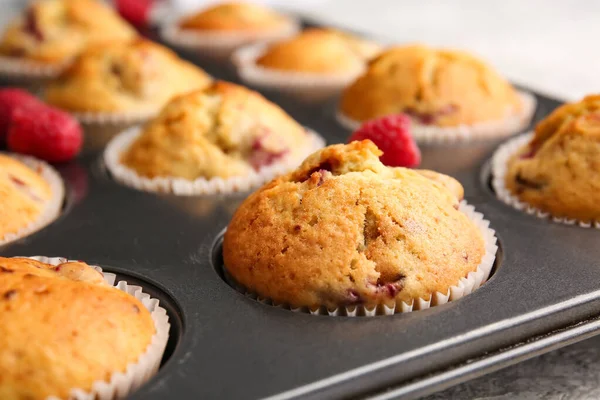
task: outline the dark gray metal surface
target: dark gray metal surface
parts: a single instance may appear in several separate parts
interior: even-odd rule
[[[71,199],[63,217],[45,229],[11,245],[0,248],[1,256],[34,255],[61,256],[84,260],[150,283],[170,309],[179,341],[171,340],[172,355],[154,378],[130,398],[134,399],[259,398],[343,398],[370,395],[401,384],[418,381],[434,373],[496,351],[597,316],[600,306],[598,230],[553,224],[524,214],[501,203],[490,191],[484,166],[497,142],[468,145],[423,147],[423,166],[453,175],[464,184],[467,200],[489,219],[500,240],[497,271],[485,286],[463,299],[428,310],[386,317],[364,318],[327,317],[299,314],[257,303],[233,290],[219,277],[219,234],[226,226],[237,206],[247,194],[187,198],[143,193],[119,185],[106,174],[98,155],[89,155],[59,168],[66,180]],[[348,135],[333,119],[333,105],[305,105],[273,95],[269,96],[302,123],[322,134],[331,143],[344,142]],[[444,386],[443,377],[429,382],[427,387],[405,394],[410,398]],[[235,80],[228,68],[201,64],[215,76]],[[541,96],[537,119],[558,105],[556,101]],[[547,349],[573,341],[556,335]],[[541,351],[530,344],[521,347],[526,355]],[[475,370],[453,378],[455,383],[474,376]],[[574,334],[582,338],[597,331],[595,326],[589,331]],[[495,367],[509,362],[492,358]]]

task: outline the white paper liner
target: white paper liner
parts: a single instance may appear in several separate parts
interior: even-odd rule
[[[23,79],[21,78],[29,78],[37,80],[41,79],[46,80],[52,79],[58,76],[65,68],[68,64],[68,62],[57,64],[47,64],[21,58],[14,57],[0,56],[0,76]]]
[[[549,213],[536,208],[517,198],[506,186],[505,179],[508,168],[508,162],[520,149],[528,144],[533,136],[533,132],[529,132],[511,139],[500,146],[498,148],[494,154],[491,162],[492,184],[497,197],[505,203],[519,210],[535,216],[541,219],[549,219],[554,222],[569,225],[577,225],[584,228],[589,228],[593,227],[600,230],[600,221],[586,222],[564,217],[554,217]]]
[[[125,371],[114,373],[108,381],[98,380],[93,383],[92,388],[89,392],[75,388],[71,390],[69,399],[76,400],[111,400],[125,397],[151,378],[158,370],[168,341],[170,326],[168,314],[164,308],[160,307],[158,300],[143,292],[143,288],[139,286],[128,285],[126,281],[115,282],[117,275],[110,273],[103,273],[101,267],[92,265],[94,269],[103,274],[106,283],[137,298],[150,312],[156,330],[146,350],[135,363],[129,364]],[[36,256],[29,258],[55,266],[70,261],[65,258]],[[61,400],[54,396],[50,396],[45,400]]]
[[[334,96],[351,83],[364,72],[364,67],[348,73],[330,73],[324,74],[277,70],[263,67],[256,64],[256,60],[265,53],[270,45],[266,43],[257,43],[242,47],[234,52],[232,56],[232,61],[236,67],[239,76],[244,83],[265,89],[274,89],[299,96],[305,99],[318,100]]]
[[[489,221],[483,218],[483,214],[476,212],[474,207],[468,204],[463,200],[460,204],[459,208],[477,227],[481,233],[484,240],[485,252],[481,262],[475,271],[469,273],[448,289],[447,293],[436,292],[431,294],[429,299],[418,298],[409,303],[398,301],[393,307],[383,304],[370,308],[360,305],[329,309],[324,306],[314,309],[306,307],[293,308],[286,304],[279,303],[250,292],[236,282],[227,272],[224,266],[224,273],[229,283],[237,290],[249,297],[261,303],[298,312],[307,313],[315,315],[344,316],[352,317],[361,316],[392,315],[398,313],[403,313],[426,309],[454,301],[471,293],[480,287],[489,277],[494,264],[497,250],[495,231],[489,227]]]
[[[316,133],[307,129],[309,139],[305,150],[299,152],[297,157],[286,157],[283,161],[277,162],[262,168],[256,172],[252,172],[247,176],[234,177],[226,179],[222,178],[214,178],[210,179],[200,178],[193,181],[181,178],[167,177],[148,178],[139,175],[133,170],[122,164],[120,160],[121,156],[141,133],[142,127],[133,127],[115,136],[107,146],[104,152],[104,160],[108,170],[116,180],[125,185],[143,191],[169,193],[185,196],[200,195],[207,195],[219,193],[229,193],[249,190],[259,186],[275,177],[286,173],[299,165],[304,158],[325,145],[324,139]]]
[[[237,48],[246,44],[254,42],[270,42],[284,39],[292,36],[299,32],[301,28],[298,21],[288,16],[288,23],[283,28],[271,31],[253,32],[227,32],[203,31],[188,29],[183,29],[179,27],[182,18],[171,19],[164,22],[160,29],[160,35],[163,41],[173,46],[186,50],[195,52],[201,55],[212,56],[220,58],[228,56]]]
[[[434,125],[425,125],[413,120],[411,130],[413,136],[418,143],[425,144],[433,144],[454,143],[502,137],[517,133],[527,128],[535,111],[537,103],[535,96],[525,92],[519,91],[519,95],[522,101],[523,106],[519,113],[511,113],[503,120],[478,123],[473,125],[462,125],[454,127],[438,127]],[[338,122],[344,127],[352,131],[358,130],[363,122],[354,120],[343,114],[338,108],[336,115]]]
[[[53,222],[59,215],[63,205],[65,194],[64,184],[60,175],[55,169],[45,162],[33,157],[12,153],[8,153],[0,152],[0,154],[7,155],[20,161],[35,171],[39,173],[44,180],[49,184],[52,195],[46,204],[39,217],[35,220],[15,233],[9,233],[0,239],[0,246],[7,244],[31,234],[39,230]]]
[[[102,126],[113,125],[119,126],[126,125],[139,124],[147,121],[156,116],[160,111],[160,106],[155,110],[121,112],[70,112],[79,122],[85,125],[104,125]]]

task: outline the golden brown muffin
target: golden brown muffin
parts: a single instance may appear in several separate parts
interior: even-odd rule
[[[0,243],[8,234],[15,234],[40,218],[52,196],[51,188],[41,175],[16,159],[0,154]]]
[[[46,89],[46,99],[48,103],[70,111],[81,112],[150,112],[157,111],[173,97],[179,94],[205,87],[210,84],[211,78],[201,69],[181,59],[172,51],[148,40],[137,39],[130,41],[110,42],[90,47],[84,51],[64,73]]]
[[[193,92],[176,98],[165,107],[157,118],[147,124],[140,136],[123,155],[121,162],[143,176],[151,178],[160,176],[184,178],[190,180],[202,178],[243,176],[286,157],[297,157],[297,152],[301,151],[308,139],[305,129],[291,118],[280,108],[257,93],[241,86],[219,81],[206,89]]]
[[[269,69],[321,74],[360,72],[364,67],[366,61],[381,49],[377,44],[332,29],[308,29],[293,38],[276,43],[270,46],[263,55],[256,60],[256,64]]]
[[[522,201],[531,205],[556,217],[564,217],[586,222],[593,221],[600,221],[600,95],[587,96],[580,102],[562,105],[537,125],[533,139],[514,156],[509,161],[505,182],[508,189]]]
[[[98,0],[38,0],[29,7],[26,12],[8,27],[0,41],[0,55],[15,57],[46,63],[62,63],[75,56],[88,45],[109,40],[125,40],[136,37],[136,32],[110,8]]]
[[[180,24],[181,29],[204,31],[231,32],[259,32],[283,29],[290,23],[288,18],[277,13],[270,9],[260,5],[240,2],[233,2],[231,3],[221,3],[210,7],[186,18]]]
[[[380,162],[378,156],[382,154],[369,140],[347,144],[330,146],[313,154],[295,171],[271,182],[250,196],[235,213],[224,238],[223,251],[225,267],[234,280],[258,295],[295,307],[305,306],[313,308],[323,305],[330,309],[345,306],[409,303],[418,298],[429,299],[433,292],[446,293],[449,288],[478,267],[485,253],[484,240],[477,226],[459,210],[459,199],[453,192],[461,185],[447,176],[432,180],[425,177],[436,175],[431,171],[422,173],[404,168],[388,168]]]
[[[523,106],[520,98],[514,88],[490,67],[478,59],[464,52],[434,49],[419,45],[389,49],[372,60],[366,72],[344,91],[340,103],[341,112],[346,116],[356,121],[364,121],[392,114],[407,113],[419,124],[434,124],[442,127],[502,120],[513,113],[519,112]]]
[[[71,389],[78,388],[89,391],[95,380],[108,380],[113,373],[125,371],[128,364],[136,362],[148,347],[155,332],[154,324],[149,312],[136,298],[105,283],[101,274],[82,262],[70,262],[54,266],[30,259],[20,258],[0,258],[0,364],[0,399],[46,399],[49,395],[67,399]]]

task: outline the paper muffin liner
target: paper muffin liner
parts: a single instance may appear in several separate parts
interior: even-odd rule
[[[338,95],[341,91],[364,72],[364,68],[345,73],[329,73],[323,74],[277,70],[257,65],[256,61],[269,47],[269,43],[257,43],[242,47],[235,51],[231,58],[236,68],[240,79],[245,83],[258,88],[276,90],[287,93],[308,101],[320,101]]]
[[[8,84],[31,87],[33,89],[40,89],[43,84],[57,77],[67,66],[69,62],[53,65],[14,57],[0,56],[0,80]]]
[[[183,196],[205,195],[246,191],[259,186],[275,177],[286,173],[299,165],[304,158],[325,145],[324,139],[317,133],[307,130],[309,139],[305,149],[299,153],[297,157],[287,157],[280,161],[262,168],[257,172],[252,171],[249,175],[229,178],[199,178],[193,181],[181,178],[167,177],[148,178],[141,176],[134,170],[122,164],[120,160],[121,156],[139,136],[141,132],[141,127],[134,127],[119,134],[111,140],[104,152],[104,163],[116,181],[139,190],[151,192],[170,193]]]
[[[533,132],[529,132],[511,139],[505,143],[498,147],[491,160],[492,185],[497,197],[505,203],[519,210],[535,216],[541,219],[549,219],[554,222],[569,225],[577,225],[584,228],[592,228],[600,229],[600,221],[589,222],[563,217],[556,217],[545,211],[540,210],[516,197],[506,186],[505,179],[508,168],[508,162],[522,147],[527,145],[533,136]]]
[[[522,101],[523,106],[519,113],[511,113],[505,118],[501,120],[478,123],[471,125],[461,125],[453,127],[439,127],[432,125],[427,125],[421,124],[413,120],[412,125],[412,134],[416,141],[422,144],[439,144],[464,142],[477,140],[498,138],[511,135],[520,132],[529,126],[537,105],[537,100],[532,94],[520,91],[519,95]],[[361,126],[363,122],[354,120],[343,114],[338,107],[336,114],[337,121],[344,127],[352,131],[356,130]]]
[[[111,273],[104,273],[99,266],[92,265],[90,266],[102,274],[106,283],[133,296],[141,302],[150,313],[156,330],[146,350],[135,363],[130,363],[124,372],[116,372],[107,380],[98,380],[94,382],[89,392],[75,387],[71,390],[69,399],[76,400],[108,400],[124,398],[150,379],[158,370],[168,341],[170,326],[168,314],[164,308],[160,307],[158,299],[153,298],[148,294],[143,292],[143,287],[130,285],[125,281],[116,281],[116,275]],[[55,266],[66,262],[73,261],[65,258],[55,257],[33,256],[28,258]],[[50,396],[45,400],[61,400],[54,396]]]
[[[493,268],[497,250],[497,240],[494,230],[489,227],[489,221],[483,218],[483,214],[476,212],[474,207],[468,204],[463,200],[460,204],[459,208],[477,227],[481,233],[484,240],[485,254],[476,270],[468,273],[454,285],[448,288],[446,293],[437,292],[431,293],[429,299],[423,298],[414,299],[412,303],[407,303],[399,300],[392,306],[381,304],[371,308],[362,305],[341,307],[329,309],[325,306],[321,306],[315,309],[304,307],[295,308],[258,295],[250,291],[235,281],[224,266],[223,271],[229,284],[243,294],[261,303],[298,312],[316,315],[343,316],[353,317],[358,316],[367,316],[390,315],[427,309],[434,306],[445,304],[463,297],[478,289],[488,279]]]
[[[218,59],[226,59],[237,48],[246,44],[254,42],[269,42],[281,40],[293,36],[301,30],[300,22],[288,16],[288,23],[281,29],[265,32],[205,32],[188,29],[183,29],[178,26],[183,18],[178,18],[165,21],[160,29],[160,35],[162,40],[172,46],[198,54]]]
[[[49,184],[52,194],[52,196],[47,203],[38,218],[15,233],[10,233],[4,236],[4,238],[0,238],[0,246],[4,245],[27,236],[45,227],[55,220],[60,214],[64,202],[65,194],[65,190],[63,181],[60,175],[55,169],[45,162],[33,157],[17,154],[0,152],[0,154],[7,155],[20,161],[35,171],[39,173],[44,180]]]

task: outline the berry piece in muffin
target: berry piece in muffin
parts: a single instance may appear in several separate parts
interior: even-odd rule
[[[326,29],[316,29],[312,28],[304,31],[295,37],[273,44],[256,60],[256,64],[264,68],[283,71],[317,74],[352,73],[361,71],[364,67],[366,61],[380,51],[379,45],[373,43],[336,30]]]
[[[211,83],[211,77],[198,67],[181,59],[173,51],[147,40],[137,39],[130,41],[109,42],[87,48],[62,75],[47,88],[45,95],[48,103],[69,111],[110,113],[127,112],[156,112],[175,95],[205,87]]]
[[[508,189],[522,201],[555,217],[569,218],[585,222],[600,221],[600,94],[586,97],[578,102],[561,106],[536,126],[534,135],[531,141],[509,160],[505,183]]]
[[[357,305],[372,307],[382,304],[392,306],[401,302],[411,303],[419,298],[428,299],[436,292],[445,293],[462,278],[477,269],[485,253],[484,239],[477,226],[458,209],[462,193],[461,185],[451,178],[431,171],[422,172],[410,169],[385,167],[379,160],[381,153],[369,140],[347,144],[330,146],[309,156],[297,170],[272,181],[250,196],[235,213],[224,238],[223,251],[225,268],[233,279],[248,290],[266,298],[295,307],[317,308],[323,305],[329,309]]]
[[[276,105],[268,101],[258,93],[237,85],[224,82],[217,82],[207,88],[175,98],[164,108],[159,116],[145,126],[141,134],[123,154],[122,163],[144,177],[176,177],[192,180],[203,178],[243,176],[288,157],[301,158],[305,156],[300,153],[309,139],[306,130]]]
[[[41,218],[53,195],[51,187],[40,174],[14,158],[0,154],[0,243],[9,235],[15,234]]]
[[[110,8],[102,2],[97,0],[38,0],[29,6],[21,17],[8,26],[0,41],[0,55],[49,64],[64,63],[75,56],[88,45],[109,40],[125,40],[135,38],[136,32]]]
[[[193,15],[189,16],[181,21],[180,27],[185,30],[224,32],[252,32],[277,31],[289,25],[289,19],[266,7],[260,5],[240,2],[233,2],[229,3],[223,3],[211,6]]]
[[[348,141],[352,141],[371,140],[384,153],[380,158],[384,165],[395,167],[414,167],[418,166],[421,160],[421,153],[410,131],[411,121],[406,115],[398,114],[366,122],[356,131],[352,134]]]
[[[45,399],[51,396],[69,399],[71,390],[77,388],[88,392],[96,380],[107,381],[114,373],[124,372],[130,363],[135,363],[148,347],[155,332],[155,327],[151,315],[144,305],[134,297],[105,283],[102,275],[83,262],[68,262],[56,266],[25,258],[0,258],[0,375],[0,399]]]
[[[523,106],[522,101],[517,92],[504,78],[480,60],[464,52],[434,49],[419,45],[389,49],[371,61],[365,73],[343,92],[339,109],[347,117],[355,121],[365,121],[388,115],[403,113],[408,114],[417,124],[447,127],[502,120],[512,114],[519,113]]]

